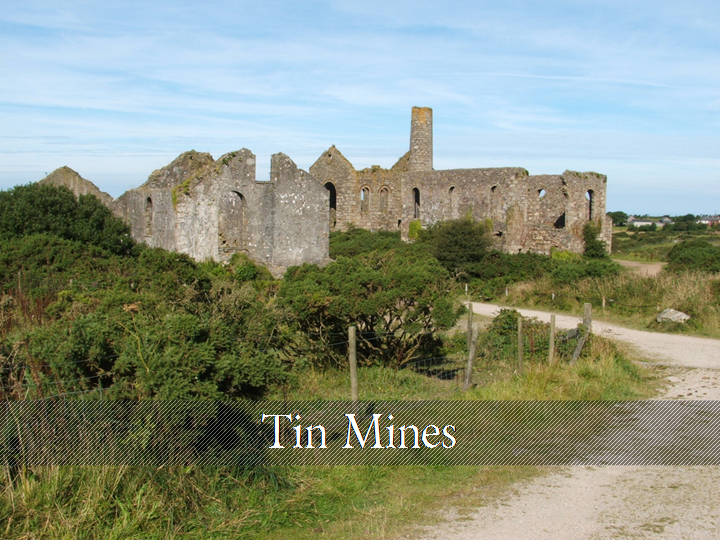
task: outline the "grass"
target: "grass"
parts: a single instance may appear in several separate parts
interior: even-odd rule
[[[571,285],[559,285],[548,279],[518,284],[510,288],[506,303],[515,306],[536,307],[557,311],[581,313],[583,304],[587,302],[591,303],[596,317],[622,323],[629,326],[657,331],[680,331],[714,337],[720,337],[720,277],[700,272],[662,273],[653,277],[641,276],[628,270],[616,276],[585,279]],[[659,311],[666,308],[672,308],[690,314],[691,320],[685,325],[658,324],[655,320]],[[602,297],[606,298],[606,310],[602,310]]]
[[[688,232],[665,231],[661,229],[654,231],[638,231],[630,227],[613,227],[612,253],[614,258],[629,260],[649,262],[659,262],[666,261],[668,252],[678,243],[685,240],[699,239],[706,240],[716,245],[720,245],[720,233],[713,229]]]
[[[404,536],[410,528],[443,520],[442,508],[480,505],[507,492],[515,481],[545,473],[547,469],[528,467],[338,466],[334,467],[280,467],[251,470],[184,468],[76,467],[31,467],[12,479],[9,470],[0,471],[0,536],[10,540],[52,538],[143,538],[154,539],[199,538],[300,539],[311,538],[377,539]],[[500,333],[492,324],[484,331],[481,343],[496,343],[498,355],[484,348],[477,362],[476,387],[463,394],[455,381],[434,379],[410,370],[362,367],[359,372],[362,399],[469,399],[473,400],[596,399],[636,399],[650,396],[658,382],[649,370],[635,366],[608,340],[592,337],[578,363],[572,367],[563,361],[549,367],[544,359],[546,351],[535,341],[534,355],[528,352],[525,375],[516,375],[512,359],[512,336]],[[272,399],[345,399],[349,393],[348,374],[343,371],[307,369],[297,374],[295,387],[277,390]],[[458,334],[449,339],[449,352],[464,342],[465,336]]]

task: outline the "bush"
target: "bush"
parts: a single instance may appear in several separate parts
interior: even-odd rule
[[[358,334],[358,359],[365,364],[378,364],[398,367],[423,355],[432,355],[440,343],[435,335],[436,331],[451,328],[459,316],[448,293],[452,285],[447,272],[429,253],[391,252],[381,253],[376,251],[351,258],[339,257],[336,262],[322,268],[312,265],[291,268],[287,271],[279,293],[281,305],[290,309],[294,316],[294,327],[321,343],[311,354],[316,363],[347,365],[347,334],[349,326],[356,325]]]
[[[348,257],[353,257],[365,253],[376,251],[386,252],[392,249],[402,249],[407,245],[401,240],[399,232],[378,231],[373,233],[365,229],[352,227],[346,232],[332,232],[330,235],[330,257],[334,259],[341,256]]]
[[[6,398],[17,399],[90,392],[116,398],[209,399],[260,397],[269,387],[286,384],[289,372],[281,340],[263,341],[284,324],[284,313],[276,308],[272,296],[275,284],[262,281],[268,272],[239,257],[228,267],[212,262],[196,263],[188,256],[159,249],[141,248],[137,257],[120,257],[95,246],[44,234],[16,238],[0,240],[0,284],[8,296],[0,295],[3,300],[0,324],[0,385]]]
[[[427,245],[434,256],[451,274],[461,276],[466,280],[470,277],[477,277],[482,271],[482,264],[491,246],[491,240],[487,237],[485,225],[469,219],[464,219],[437,223],[421,231],[418,237],[418,243]]]
[[[690,270],[695,270],[714,273],[720,272],[720,248],[717,247],[704,240],[696,239],[681,242],[672,248],[668,254],[668,270],[675,272]]]
[[[606,247],[604,243],[598,239],[599,232],[599,227],[591,222],[587,222],[583,228],[584,246],[585,244],[584,252],[585,256],[592,259],[599,259],[608,258]]]
[[[123,255],[131,254],[135,244],[130,235],[130,228],[118,218],[93,195],[81,195],[78,199],[67,188],[49,185],[29,184],[0,192],[0,236],[7,238],[15,238],[36,234],[48,234],[69,240],[98,246],[114,254]]]

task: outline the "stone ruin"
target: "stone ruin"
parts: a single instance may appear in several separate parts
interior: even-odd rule
[[[153,172],[145,183],[115,199],[65,166],[40,181],[65,186],[77,194],[93,194],[130,225],[134,239],[154,247],[185,253],[196,259],[228,260],[239,251],[279,275],[288,267],[305,263],[324,265],[329,262],[329,232],[356,226],[371,230],[399,231],[403,240],[409,240],[411,230],[445,220],[470,218],[487,223],[497,248],[510,253],[531,252],[550,254],[554,249],[582,252],[584,224],[594,222],[600,230],[599,238],[611,247],[612,222],[606,215],[606,175],[566,171],[560,175],[530,175],[523,167],[433,170],[432,109],[412,107],[410,150],[389,169],[376,166],[357,171],[335,146],[324,152],[306,173],[283,153],[272,155],[270,181],[256,181],[256,156],[247,149],[231,152],[214,161],[210,154],[192,151],[182,154],[166,167]]]

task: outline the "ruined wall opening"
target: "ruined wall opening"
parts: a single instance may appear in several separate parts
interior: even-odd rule
[[[363,187],[360,192],[360,208],[361,212],[366,212],[369,210],[370,192],[369,187]]]
[[[494,184],[490,189],[490,198],[488,206],[488,216],[491,219],[495,219],[495,214],[497,205],[497,201],[498,193],[497,194],[498,186]]]
[[[565,212],[561,215],[560,215],[554,223],[554,228],[558,229],[562,229],[565,228],[566,224],[566,214]]]
[[[325,189],[327,189],[329,193],[329,213],[330,227],[333,228],[336,226],[337,202],[337,192],[335,187],[332,182],[328,182],[324,184]]]
[[[413,194],[413,215],[414,219],[420,219],[420,193],[418,188],[413,188],[412,192]]]
[[[588,220],[591,221],[594,219],[594,190],[588,190],[586,194],[586,199],[588,200],[587,209]]]
[[[247,251],[247,202],[244,196],[239,192],[235,191],[231,191],[222,197],[221,203],[219,207],[218,226],[218,241],[220,254],[226,256],[241,251]]]
[[[145,234],[144,232],[145,237],[152,237],[153,229],[153,205],[151,197],[147,197],[145,203]]]
[[[545,197],[546,193],[547,192],[543,189],[539,189],[541,190],[538,190],[538,198],[541,199]]]
[[[455,186],[451,186],[448,191],[449,207],[449,219],[457,219],[457,199],[458,199],[457,195],[457,191]]]
[[[388,210],[388,206],[389,192],[388,188],[384,187],[379,190],[379,203],[380,211],[386,213]]]

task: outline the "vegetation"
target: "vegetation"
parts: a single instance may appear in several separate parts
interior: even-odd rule
[[[375,251],[385,252],[392,249],[397,250],[403,250],[408,248],[408,245],[401,240],[399,232],[393,232],[381,231],[373,233],[365,229],[350,227],[347,232],[334,232],[330,233],[330,257],[334,259],[338,257],[354,257],[358,255]]]
[[[598,226],[591,222],[587,222],[583,228],[584,250],[584,255],[590,259],[608,259],[606,244],[598,239],[598,236],[600,231]]]
[[[714,273],[720,273],[720,247],[713,245],[705,240],[697,239],[682,242],[676,245],[669,251],[667,256],[669,263],[668,270],[675,272],[691,270]]]
[[[720,282],[717,277],[703,272],[684,271],[676,273],[663,272],[657,276],[648,277],[629,272],[624,272],[611,276],[585,278],[570,284],[561,284],[546,278],[533,282],[521,283],[511,288],[507,301],[510,305],[543,308],[581,313],[583,304],[589,302],[601,316],[636,326],[658,330],[693,332],[720,337]],[[655,320],[659,311],[667,307],[671,307],[689,314],[692,318],[685,325],[664,323],[658,324]],[[602,311],[602,298],[606,298],[606,309]]]
[[[611,217],[614,226],[620,226],[625,225],[629,216],[625,212],[619,211],[609,212],[606,214]]]
[[[668,224],[661,228],[656,226],[634,227],[628,227],[624,229],[617,229],[613,236],[612,252],[615,257],[645,261],[667,261],[670,250],[678,243],[691,240],[704,240],[716,246],[720,245],[720,238],[717,228],[709,228],[704,224],[696,223],[694,215],[689,214],[685,216],[673,216],[674,224]]]
[[[452,274],[457,275],[462,274],[472,276],[482,273],[482,265],[491,247],[491,241],[487,234],[484,224],[467,219],[444,222],[440,222],[421,231],[418,237],[418,243],[428,245],[431,254]]]
[[[9,475],[0,476],[0,518],[6,525],[3,538],[105,538],[109,537],[174,538],[310,538],[322,533],[331,537],[382,539],[432,517],[440,499],[471,496],[466,504],[479,503],[500,493],[510,482],[539,472],[531,467],[509,467],[366,466],[360,467],[281,467],[250,469],[177,467],[155,469],[118,467],[31,467],[14,483]],[[525,375],[519,377],[514,369],[516,312],[505,311],[480,336],[477,385],[464,395],[454,381],[432,379],[413,371],[371,367],[360,369],[361,394],[364,399],[434,398],[453,399],[634,399],[648,395],[653,383],[648,374],[628,361],[608,340],[591,337],[577,365],[569,366],[566,361],[570,342],[558,346],[558,363],[547,365],[547,326],[525,318],[527,331]],[[342,374],[336,369],[317,369],[306,365],[288,397],[292,399],[347,397]],[[448,338],[446,354],[465,343],[464,334]]]
[[[8,191],[0,191],[0,238],[16,238],[36,234],[47,234],[68,240],[96,246],[116,255],[129,255],[133,250],[135,243],[130,237],[130,229],[93,195],[86,195],[76,198],[67,188],[38,184],[32,184],[16,187]]]
[[[306,265],[289,270],[280,289],[280,305],[290,308],[295,315],[293,324],[295,328],[316,339],[320,346],[314,350],[314,359],[326,364],[346,365],[347,348],[344,342],[339,348],[325,345],[334,341],[346,341],[337,337],[347,335],[348,326],[356,325],[358,333],[358,359],[365,364],[391,365],[397,368],[421,355],[431,356],[440,343],[434,332],[450,329],[460,315],[449,293],[452,284],[446,270],[431,256],[421,251],[401,253],[391,251],[366,253],[353,258],[339,257],[335,263],[321,269],[313,265]]]
[[[527,320],[526,369],[522,377],[514,371],[511,324],[517,314],[505,313],[482,334],[476,386],[467,393],[460,391],[458,370],[447,377],[434,376],[433,366],[419,367],[412,362],[419,357],[464,358],[466,337],[453,329],[460,313],[453,299],[453,277],[496,295],[505,284],[530,279],[552,284],[572,283],[575,288],[614,271],[610,262],[558,253],[549,258],[530,254],[507,255],[491,250],[482,226],[465,220],[418,231],[418,241],[407,246],[396,235],[355,230],[332,236],[334,262],[323,269],[308,265],[291,269],[281,282],[241,255],[226,264],[198,263],[183,255],[133,243],[126,227],[92,197],[74,199],[69,191],[49,186],[23,186],[0,194],[0,384],[6,399],[58,398],[67,399],[324,399],[348,397],[346,363],[347,326],[358,325],[361,397],[368,399],[631,399],[648,395],[650,379],[607,341],[592,338],[576,366],[566,364],[571,341],[558,346],[558,363],[547,365],[547,327]],[[252,469],[176,467],[154,469],[121,467],[34,467],[0,470],[0,520],[3,538],[261,538],[312,537],[321,533],[352,538],[384,538],[410,514],[428,514],[440,496],[449,497],[506,483],[535,472],[531,469],[427,467],[257,467]]]

